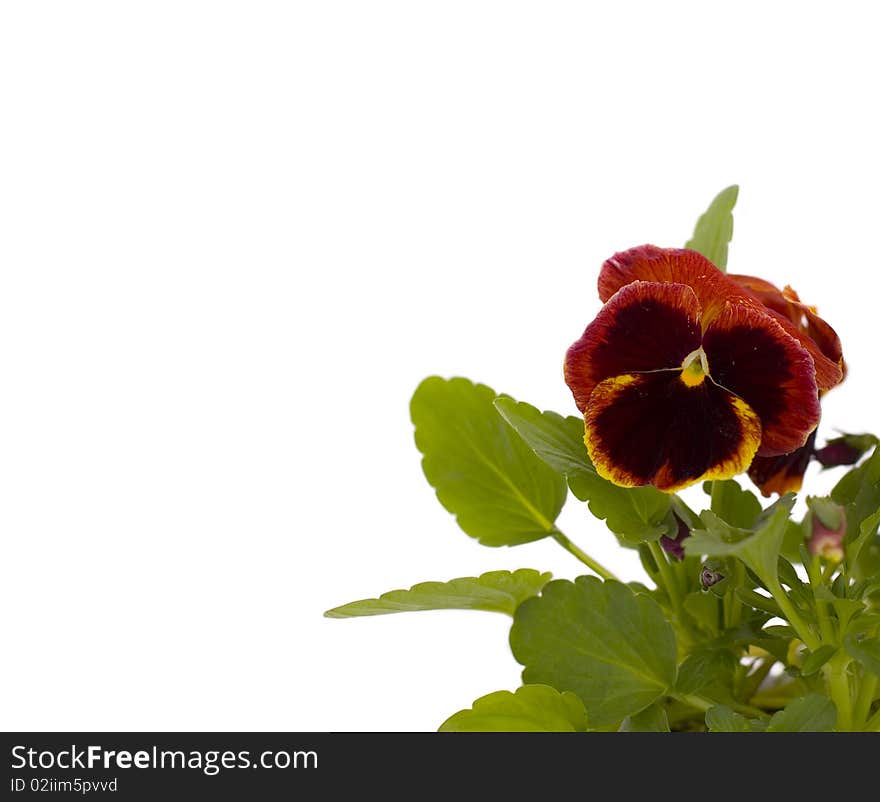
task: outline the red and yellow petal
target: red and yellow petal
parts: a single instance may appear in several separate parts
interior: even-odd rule
[[[627,373],[651,371],[680,367],[685,357],[700,346],[700,306],[693,291],[682,284],[635,281],[623,288],[608,301],[577,342],[568,349],[564,365],[565,380],[572,391],[578,408],[583,412],[596,385],[607,378]]]
[[[755,485],[759,488],[763,495],[768,497],[774,493],[781,495],[790,492],[796,492],[800,490],[803,482],[803,478],[813,455],[816,435],[816,429],[809,436],[805,445],[790,453],[774,457],[756,457],[750,466],[748,472],[749,477]]]
[[[815,308],[801,302],[796,292],[788,286],[781,290],[771,283],[757,277],[742,275],[730,275],[729,277],[766,307],[789,334],[796,337],[810,353],[814,361],[819,389],[826,392],[844,379],[846,370],[839,337],[833,328],[817,314]]]
[[[616,253],[602,265],[598,281],[599,299],[605,301],[633,281],[642,281],[685,284],[695,292],[703,312],[703,325],[715,315],[726,299],[745,296],[745,291],[699,253],[693,250],[662,248],[652,245],[644,245]]]
[[[761,440],[761,424],[758,415],[741,399],[709,380],[689,385],[681,380],[681,370],[666,370],[651,373],[627,374],[608,378],[596,386],[585,411],[585,441],[588,452],[599,474],[618,485],[635,486],[650,484],[668,493],[700,481],[729,478],[746,470],[756,453]]]
[[[716,383],[743,399],[759,415],[762,425],[763,435],[758,455],[763,456],[776,456],[789,453],[803,446],[818,424],[820,414],[819,395],[813,360],[809,352],[772,317],[748,303],[728,302],[703,334],[703,348],[707,356],[710,375]]]

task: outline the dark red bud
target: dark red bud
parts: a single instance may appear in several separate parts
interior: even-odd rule
[[[848,444],[842,440],[838,440],[830,443],[814,452],[815,459],[821,463],[823,467],[827,468],[846,465],[851,465],[856,463],[864,452]]]
[[[670,556],[679,561],[683,560],[685,556],[683,541],[691,534],[689,528],[678,516],[674,514],[678,526],[678,530],[674,538],[665,535],[660,537],[660,544],[663,550]]]
[[[700,576],[700,582],[703,589],[707,590],[714,585],[722,581],[725,577],[718,571],[707,566],[703,566]]]
[[[822,520],[821,516],[814,510],[811,519],[811,533],[808,540],[808,548],[810,553],[821,557],[833,563],[839,563],[845,556],[844,539],[846,532],[846,515],[843,508],[836,505],[837,521]]]

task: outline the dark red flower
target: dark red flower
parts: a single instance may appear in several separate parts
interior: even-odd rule
[[[841,381],[841,366],[823,354],[814,341],[803,342],[791,320],[771,313],[761,301],[695,251],[645,246],[619,253],[604,263],[599,279],[599,295],[606,304],[565,356],[565,378],[585,419],[585,443],[599,474],[624,487],[651,484],[670,492],[699,481],[731,477],[746,470],[756,455],[777,456],[802,448],[819,420],[819,392]]]

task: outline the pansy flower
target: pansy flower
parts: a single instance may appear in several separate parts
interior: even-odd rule
[[[756,277],[745,275],[729,275],[732,279],[764,305],[772,316],[790,322],[795,328],[801,343],[812,341],[824,357],[838,364],[841,370],[841,380],[846,376],[846,369],[839,337],[831,326],[819,316],[815,307],[803,303],[796,292],[789,285],[781,290],[771,283]],[[756,457],[748,471],[749,476],[765,496],[797,491],[802,487],[803,478],[810,461],[820,453],[815,450],[815,431],[804,446],[789,454],[772,457]]]
[[[819,392],[841,381],[841,364],[826,356],[813,338],[801,335],[792,320],[774,313],[755,296],[695,251],[644,246],[616,254],[603,265],[599,278],[599,295],[605,306],[565,355],[565,379],[585,420],[585,444],[598,473],[620,486],[652,485],[671,492],[703,480],[728,478],[746,470],[756,456],[772,457],[790,453],[804,446],[819,421]]]

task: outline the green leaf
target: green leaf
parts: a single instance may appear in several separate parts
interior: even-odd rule
[[[657,602],[650,597],[634,593],[622,583],[581,576],[574,581],[556,580],[545,586],[540,596],[527,600],[517,609],[510,635],[511,648],[516,659],[525,666],[522,679],[526,683],[544,683],[563,691],[573,691],[584,701],[593,727],[615,724],[653,704],[674,685],[676,672],[676,648],[674,631]]]
[[[784,617],[777,603],[771,598],[758,593],[750,589],[740,587],[735,590],[737,597],[742,601],[754,608],[771,614],[780,617]]]
[[[669,533],[672,526],[670,520],[671,496],[649,486],[629,488],[617,486],[595,473],[585,472],[570,476],[569,481],[572,492],[579,500],[587,501],[591,513],[597,518],[604,520],[608,528],[613,532],[628,546],[635,546],[641,542],[657,540],[664,534]]]
[[[848,627],[848,633],[854,635],[865,633],[873,627],[880,626],[880,613],[864,613],[853,618]]]
[[[767,732],[828,732],[834,729],[837,719],[837,711],[833,703],[829,698],[819,694],[809,694],[789,703],[785,708],[772,716],[767,728]]]
[[[502,396],[495,399],[494,404],[499,413],[530,447],[536,455],[556,471],[566,477],[574,473],[594,470],[587,453],[584,441],[584,419],[572,416],[564,417],[552,411],[542,411],[524,402],[518,402],[508,396]]]
[[[880,594],[880,576],[874,576],[859,583],[859,596],[860,596],[866,599],[873,595]]]
[[[658,704],[654,704],[642,711],[626,718],[622,723],[618,732],[661,732],[666,733],[670,732],[668,717],[665,709]]]
[[[532,569],[518,569],[512,573],[508,571],[497,571],[485,573],[478,577],[464,577],[445,582],[427,582],[414,585],[410,590],[394,590],[375,598],[357,601],[326,611],[325,616],[333,618],[342,618],[378,615],[400,612],[449,609],[479,610],[506,613],[512,616],[518,605],[526,599],[538,594],[552,577],[551,573],[541,573]]]
[[[860,465],[847,471],[840,479],[831,491],[831,499],[844,506],[848,506],[854,502],[863,484],[867,471],[868,463],[871,459]]]
[[[809,532],[807,528],[809,521],[798,522],[790,519],[786,526],[781,549],[782,556],[793,562],[800,562],[801,558],[800,554],[808,536]]]
[[[514,692],[500,691],[483,696],[474,702],[472,708],[460,711],[446,720],[439,728],[439,732],[585,732],[588,728],[587,715],[582,702],[575,694],[559,691],[544,685],[535,684],[522,686]]]
[[[733,211],[738,195],[738,185],[732,185],[723,190],[715,197],[706,211],[697,221],[692,238],[685,244],[685,248],[698,251],[722,271],[726,271],[728,252],[728,246],[733,234]]]
[[[841,631],[847,631],[851,619],[855,616],[865,611],[864,601],[851,599],[844,599],[831,596],[830,600],[839,623],[839,627]],[[818,592],[826,589],[821,587],[816,590]]]
[[[698,650],[688,656],[679,668],[676,689],[681,694],[693,694],[710,685],[718,683],[725,685],[729,685],[736,663],[736,658],[729,649],[711,649],[707,648]]]
[[[809,508],[823,526],[833,531],[837,531],[843,522],[842,517],[842,511],[839,505],[829,497],[808,497],[806,501]]]
[[[565,481],[534,453],[498,413],[493,404],[497,394],[490,388],[461,378],[445,379],[430,376],[420,384],[411,400],[411,415],[415,428],[416,445],[423,455],[422,466],[428,482],[433,486],[442,505],[457,517],[458,524],[466,533],[488,546],[516,545],[544,538],[554,530],[554,522],[566,499]]]
[[[754,732],[751,720],[740,714],[735,712],[730,708],[724,705],[716,705],[708,710],[705,717],[706,724],[709,732]]]
[[[762,511],[762,507],[759,501],[751,491],[743,489],[734,479],[728,480],[716,480],[704,483],[704,491],[712,497],[711,510],[730,526],[747,529],[751,529],[755,524]]]
[[[700,590],[689,593],[684,600],[685,609],[705,631],[715,636],[718,632],[719,616],[719,600],[717,596]]]
[[[844,640],[844,646],[848,654],[864,666],[867,670],[876,675],[880,675],[880,638],[866,638],[861,640],[853,635],[847,635]]]
[[[859,534],[854,540],[846,545],[847,560],[851,563],[855,562],[859,557],[864,546],[877,534],[878,526],[880,523],[880,509],[862,520],[859,526]]]
[[[732,527],[710,511],[704,511],[700,516],[707,529],[695,531],[685,542],[686,553],[693,555],[704,555],[712,557],[735,556],[742,560],[763,582],[776,581],[780,550],[795,497],[793,494],[786,494],[765,510],[758,519],[754,533]]]
[[[880,449],[875,449],[874,453],[861,465],[844,475],[831,492],[832,499],[845,507],[847,516],[846,555],[848,563],[855,563],[862,549],[874,534],[880,519]]]
[[[634,545],[645,540],[656,540],[669,529],[668,519],[671,506],[671,496],[649,486],[634,488],[620,487],[599,476],[589,458],[584,443],[584,421],[576,417],[563,417],[554,412],[542,411],[524,402],[517,402],[506,395],[495,400],[495,406],[505,419],[541,459],[566,478],[573,495],[581,501],[588,502],[589,509],[594,516],[605,521],[608,528],[622,539],[626,545]]]
[[[832,645],[828,644],[818,648],[815,652],[811,652],[804,660],[800,668],[800,675],[804,677],[810,676],[818,672],[827,661],[836,654],[837,648]]]

